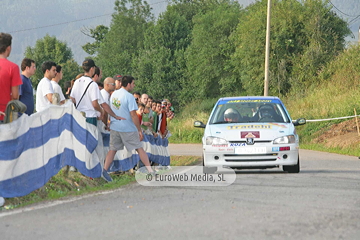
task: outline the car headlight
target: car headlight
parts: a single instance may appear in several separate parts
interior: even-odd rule
[[[227,140],[224,140],[226,139],[210,136],[206,138],[206,145],[223,145],[228,144]]]
[[[282,144],[295,143],[296,140],[294,135],[286,135],[288,136],[283,136],[275,139],[273,142],[275,144]]]

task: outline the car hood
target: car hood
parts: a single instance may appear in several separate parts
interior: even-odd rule
[[[207,125],[204,137],[211,136],[227,139],[225,140],[229,141],[235,141],[244,140],[247,138],[257,138],[263,140],[273,140],[278,137],[287,135],[294,134],[295,128],[292,123],[237,123],[233,124],[223,124],[215,125],[217,124]]]

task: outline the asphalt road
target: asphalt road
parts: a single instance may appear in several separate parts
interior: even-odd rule
[[[360,160],[356,157],[312,151],[300,150],[301,172],[297,174],[283,173],[281,169],[245,171],[237,172],[236,181],[228,187],[145,187],[136,183],[128,185],[117,190],[71,199],[0,213],[0,239],[6,240],[15,239],[90,239],[199,239],[360,239]],[[182,144],[169,146],[172,155],[196,154],[201,155],[201,145]]]

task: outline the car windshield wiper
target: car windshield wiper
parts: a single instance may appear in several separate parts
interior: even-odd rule
[[[217,124],[230,123],[226,121],[221,121],[212,123],[213,124]]]

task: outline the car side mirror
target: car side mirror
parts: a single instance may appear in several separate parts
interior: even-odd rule
[[[199,121],[195,121],[194,123],[194,127],[201,128],[205,128],[206,126],[203,122]]]
[[[294,126],[297,126],[306,124],[306,119],[304,118],[300,118],[294,121],[293,122]]]

